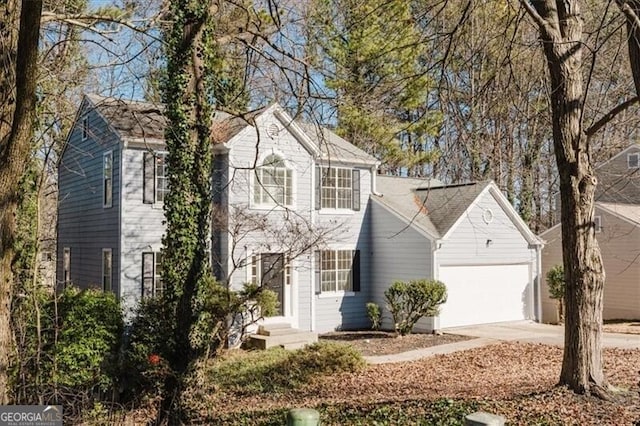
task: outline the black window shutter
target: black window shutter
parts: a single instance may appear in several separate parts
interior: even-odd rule
[[[155,196],[155,157],[153,153],[149,152],[144,152],[143,169],[143,203],[148,204],[153,204]]]
[[[352,172],[352,208],[355,212],[360,210],[360,170],[354,169]]]
[[[353,250],[352,277],[352,289],[355,293],[360,291],[360,250]]]
[[[315,210],[320,210],[321,206],[321,201],[322,173],[322,168],[317,166],[316,165],[315,192]]]
[[[144,298],[153,296],[154,276],[154,252],[142,252],[142,297]]]
[[[316,251],[314,252],[315,262],[315,293],[320,295],[321,291],[321,251]]]

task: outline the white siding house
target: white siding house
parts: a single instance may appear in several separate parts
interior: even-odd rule
[[[265,325],[286,323],[301,330],[320,332],[369,327],[365,303],[372,301],[384,306],[384,291],[395,280],[433,278],[445,281],[450,294],[439,318],[426,319],[419,326],[424,329],[490,322],[537,318],[540,240],[534,237],[492,182],[447,186],[435,180],[384,177],[378,175],[379,161],[328,130],[293,120],[280,106],[274,104],[240,118],[221,113],[215,114],[212,132],[214,140],[211,255],[213,271],[218,280],[237,290],[250,281],[275,291],[280,303],[276,316],[264,319]],[[161,108],[145,103],[89,96],[84,99],[61,162],[58,264],[58,280],[69,280],[82,287],[102,282],[105,291],[114,291],[129,310],[141,299],[162,292],[161,250],[164,227],[163,198],[167,191],[164,139],[165,122]],[[106,262],[113,268],[105,273]],[[110,199],[104,199],[108,186]]]

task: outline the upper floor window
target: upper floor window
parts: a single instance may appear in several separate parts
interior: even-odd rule
[[[113,177],[113,155],[112,150],[103,154],[103,208],[112,207]]]
[[[325,250],[315,252],[316,293],[348,291],[360,291],[360,271],[359,250]]]
[[[107,292],[112,290],[112,249],[106,248],[102,250],[102,277],[103,291]]]
[[[153,153],[151,152],[144,152],[143,190],[143,202],[150,204],[158,202],[163,202],[169,190],[168,185],[168,179],[166,159],[168,153],[162,152]]]
[[[161,295],[164,289],[164,286],[162,278],[162,252],[144,252],[142,255],[142,297],[155,297]]]
[[[360,171],[356,169],[338,168],[318,168],[316,170],[316,209],[345,209],[360,210]]]
[[[631,153],[627,155],[628,168],[640,168],[640,153],[636,152],[637,153]]]
[[[86,140],[88,138],[89,132],[89,121],[87,116],[85,114],[82,119],[82,140]]]
[[[253,194],[253,198],[254,204],[259,205],[274,206],[279,205],[292,206],[292,170],[286,167],[283,159],[273,153],[264,159],[263,164],[255,170]]]

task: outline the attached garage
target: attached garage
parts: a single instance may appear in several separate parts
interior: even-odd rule
[[[530,317],[530,300],[532,300],[530,265],[526,264],[514,265],[458,266],[441,266],[439,272],[440,280],[446,284],[448,295],[448,302],[441,307],[440,328],[464,326],[468,325],[523,320]]]
[[[448,300],[441,308],[440,317],[422,319],[415,328],[420,331],[480,324],[533,319],[539,319],[540,259],[542,243],[529,229],[497,186],[491,182],[450,185],[407,179],[378,176],[378,183],[383,195],[373,197],[372,221],[374,280],[372,300],[384,307],[384,291],[396,280],[433,278],[443,282],[447,288]]]

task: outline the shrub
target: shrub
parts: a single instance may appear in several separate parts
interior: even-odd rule
[[[49,303],[47,307],[52,319],[57,317],[55,337],[50,330],[47,337],[52,346],[50,352],[56,360],[51,366],[53,382],[76,391],[108,390],[112,387],[117,370],[118,354],[123,327],[122,315],[118,301],[113,293],[92,289],[85,290],[69,287],[60,296],[56,305],[55,300]]]
[[[447,295],[445,286],[441,281],[423,279],[421,280],[411,280],[407,282],[399,281],[394,282],[384,293],[388,308],[392,316],[394,323],[395,331],[401,335],[405,335],[411,333],[415,325],[422,317],[438,315],[440,305],[446,302]]]
[[[381,325],[381,310],[379,305],[370,301],[366,306],[368,316],[371,322],[371,326],[373,330],[378,330]]]
[[[563,265],[556,265],[547,272],[546,277],[550,297],[557,300],[558,318],[559,322],[563,322],[564,312],[565,281]]]
[[[173,321],[167,304],[159,298],[146,298],[140,301],[135,311],[134,316],[125,336],[125,345],[122,358],[123,388],[132,395],[137,395],[156,392],[161,388],[168,372],[167,361],[173,352],[175,345],[175,338],[173,332]]]

